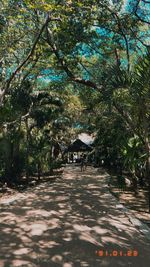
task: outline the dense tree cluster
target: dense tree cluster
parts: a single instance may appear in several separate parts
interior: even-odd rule
[[[67,143],[78,129],[96,133],[96,139],[95,143],[98,163],[104,158],[108,164],[118,165],[122,168],[127,168],[136,180],[145,179],[145,183],[150,185],[150,144],[149,140],[150,130],[150,90],[149,86],[150,82],[149,19],[149,2],[142,0],[129,1],[125,5],[126,1],[56,0],[39,0],[35,1],[27,0],[16,1],[12,0],[2,0],[0,4],[0,96],[1,107],[0,120],[1,134],[0,132],[1,154],[0,159],[1,175],[6,182],[11,182],[25,172],[28,179],[30,173],[43,169],[47,171],[51,167],[53,146],[60,142]]]

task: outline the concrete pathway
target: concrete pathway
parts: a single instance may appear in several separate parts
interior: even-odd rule
[[[63,267],[108,267],[106,266],[115,267],[150,267],[150,241],[148,238],[148,232],[142,232],[138,223],[134,224],[134,218],[131,219],[130,212],[123,208],[110,193],[107,186],[108,175],[103,170],[98,173],[96,169],[89,167],[82,174],[79,167],[71,166],[65,168],[63,178],[59,178],[53,183],[48,182],[39,185],[17,196],[13,199],[6,200],[1,203],[0,218],[0,267]]]

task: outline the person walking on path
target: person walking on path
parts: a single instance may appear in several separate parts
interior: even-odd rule
[[[86,170],[86,155],[84,154],[82,154],[80,159],[81,161],[81,172],[85,170]]]

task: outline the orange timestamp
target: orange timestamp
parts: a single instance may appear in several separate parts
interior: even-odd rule
[[[107,250],[101,249],[100,250],[96,250],[95,252],[97,256],[104,257],[123,257],[121,256],[126,257],[137,257],[139,255],[137,250],[125,250],[127,251],[123,250],[125,251],[121,250],[109,250],[111,251]]]

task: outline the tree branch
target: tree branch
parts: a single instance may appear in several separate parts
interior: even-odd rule
[[[112,13],[113,16],[117,22],[120,33],[124,39],[126,48],[126,52],[128,65],[128,73],[130,70],[130,59],[129,46],[128,41],[126,35],[123,30],[122,27],[120,20],[117,14],[118,13]]]
[[[126,123],[129,127],[132,132],[138,135],[142,142],[144,143],[144,139],[143,138],[135,126],[132,119],[129,114],[125,111],[124,112],[123,108],[119,105],[113,100],[113,105],[116,110],[122,117],[125,121]]]
[[[36,38],[30,51],[28,55],[21,63],[12,74],[8,81],[7,81],[5,89],[3,90],[0,96],[0,103],[2,104],[4,98],[6,94],[7,93],[8,93],[9,88],[12,81],[15,77],[16,75],[28,61],[33,55],[37,44],[45,28],[50,20],[49,14],[48,13],[46,19],[39,32]]]
[[[85,86],[91,87],[98,90],[102,89],[102,86],[101,86],[95,85],[97,84],[93,82],[89,80],[88,80],[78,77],[75,76],[69,68],[64,58],[60,55],[59,51],[56,46],[53,39],[52,34],[49,29],[50,28],[46,27],[47,37],[47,42],[51,48],[61,66],[66,73],[67,75],[71,80],[80,84],[87,85]]]

